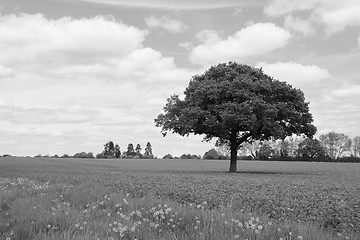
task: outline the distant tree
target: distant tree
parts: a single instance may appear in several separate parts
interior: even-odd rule
[[[201,159],[201,156],[198,156],[194,154],[183,154],[178,158],[183,159]]]
[[[226,144],[222,144],[224,145],[217,145],[215,151],[219,154],[221,158],[226,159],[230,159],[230,150],[228,145]]]
[[[350,150],[351,146],[351,139],[346,135],[341,133],[337,133],[333,131],[331,132],[326,134],[320,135],[319,139],[325,151],[328,155],[330,158],[335,159],[339,158],[343,152]]]
[[[183,101],[176,95],[170,96],[164,108],[164,112],[155,119],[156,127],[162,127],[162,132],[164,136],[170,131],[185,136],[192,134],[205,135],[204,140],[210,141],[214,137],[218,137],[218,142],[228,144],[231,150],[230,172],[236,172],[237,150],[242,143],[251,142],[255,140],[282,139],[287,136],[304,134],[312,137],[316,131],[316,127],[310,123],[314,120],[309,112],[309,108],[302,91],[284,82],[279,81],[263,73],[260,69],[232,62],[212,67],[203,74],[193,76],[184,93],[185,97]]]
[[[67,154],[65,154],[60,157],[62,158],[71,158],[71,156]]]
[[[290,143],[289,142],[285,140],[282,140],[278,142],[279,150],[279,157],[284,158],[286,158],[290,156],[290,151],[291,151],[290,147]]]
[[[360,157],[360,136],[356,136],[353,140],[353,144],[354,156],[357,157],[357,156]]]
[[[153,158],[152,147],[150,142],[147,142],[144,155],[146,159],[147,158]]]
[[[210,149],[209,151],[205,152],[205,153],[202,158],[205,159],[212,159],[216,160],[221,159],[221,157],[218,153],[214,148]]]
[[[95,158],[92,152],[87,153],[85,152],[79,152],[81,153],[77,153],[73,155],[73,158],[86,158],[91,159]]]
[[[240,149],[244,151],[245,155],[250,154],[254,160],[255,159],[257,158],[257,155],[261,145],[261,141],[258,140],[256,141],[242,143],[240,146]]]
[[[129,143],[127,148],[127,152],[126,153],[127,157],[135,156],[136,154],[135,149],[134,151],[134,147],[132,143]]]
[[[260,147],[257,155],[257,159],[263,160],[267,160],[268,159],[273,155],[274,151],[273,149],[268,142],[264,142]]]
[[[304,158],[313,160],[322,157],[324,157],[326,153],[319,140],[310,138],[307,138],[300,143],[297,151],[299,156]]]
[[[288,155],[292,157],[296,157],[298,152],[297,150],[298,150],[299,145],[305,138],[302,136],[298,136],[294,135],[286,138],[285,140],[288,144]]]
[[[174,159],[174,158],[171,154],[167,154],[162,158],[165,159]]]
[[[121,152],[120,148],[118,144],[116,144],[114,148],[115,153],[115,157],[118,158],[120,158],[121,154]]]
[[[140,144],[137,144],[136,149],[135,148],[136,153],[140,153],[142,149]]]

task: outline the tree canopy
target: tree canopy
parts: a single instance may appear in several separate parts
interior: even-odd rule
[[[316,127],[310,123],[314,120],[309,112],[309,103],[305,99],[303,92],[284,82],[278,81],[267,75],[260,69],[231,62],[227,64],[220,64],[212,67],[203,74],[192,77],[189,84],[184,93],[185,97],[182,101],[178,95],[173,95],[168,99],[163,112],[155,120],[156,126],[161,127],[164,137],[168,131],[185,136],[191,133],[204,135],[204,140],[210,140],[217,136],[218,142],[229,144],[231,151],[230,172],[236,172],[236,161],[237,149],[241,143],[257,140],[267,140],[271,138],[282,139],[293,134],[304,134],[311,137],[316,133]]]

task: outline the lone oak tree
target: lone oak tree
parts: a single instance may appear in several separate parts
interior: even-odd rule
[[[185,97],[182,101],[178,95],[172,95],[167,101],[163,112],[154,120],[157,127],[161,127],[164,137],[169,130],[184,136],[192,133],[205,135],[204,140],[209,141],[214,137],[218,137],[218,143],[229,145],[231,150],[230,172],[236,172],[237,154],[238,147],[242,143],[256,140],[283,139],[287,136],[304,134],[311,138],[316,132],[316,127],[311,124],[313,120],[302,91],[293,87],[287,83],[276,80],[265,74],[261,70],[250,66],[230,62],[226,64],[220,64],[212,67],[203,74],[194,76],[185,91]]]

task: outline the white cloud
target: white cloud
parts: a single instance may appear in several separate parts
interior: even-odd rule
[[[298,11],[307,11],[313,9],[319,1],[315,0],[290,0],[292,1],[286,0],[273,0],[268,2],[270,3],[264,7],[264,13],[270,16],[275,17],[286,15],[293,12]]]
[[[315,34],[316,30],[311,20],[312,19],[308,19],[304,20],[297,17],[294,18],[292,15],[288,15],[285,17],[284,26],[285,28],[292,31],[299,32],[306,36],[310,36]]]
[[[301,89],[305,88],[306,89],[313,89],[316,82],[329,78],[330,74],[327,69],[321,68],[315,65],[303,65],[298,63],[290,62],[284,62],[268,63],[262,62],[257,65],[257,67],[262,67],[263,71],[267,74],[281,81],[285,81]]]
[[[325,27],[325,34],[328,36],[342,31],[348,27],[355,26],[360,26],[360,2],[356,0],[336,1],[338,0],[295,0],[291,1],[283,0],[274,0],[264,7],[264,13],[273,17],[288,16],[288,17],[294,14],[307,13],[305,14],[311,17],[305,17],[308,19],[301,19],[301,22],[310,22],[317,25],[320,28]]]
[[[323,23],[327,26],[326,31],[327,36],[343,31],[345,28],[355,26],[360,26],[360,3],[358,0],[357,3],[348,5],[337,9],[321,9],[319,10],[319,14],[321,15]]]
[[[236,0],[216,1],[210,0],[199,0],[195,1],[189,0],[184,0],[180,1],[176,0],[154,0],[150,1],[146,0],[130,0],[132,1],[124,0],[76,0],[76,1],[93,3],[100,4],[112,5],[121,7],[136,8],[148,8],[152,9],[175,10],[204,10],[217,9],[228,8],[232,9],[247,6],[260,6],[262,1],[250,0],[244,0],[240,1]]]
[[[153,15],[145,19],[146,25],[150,28],[161,28],[169,32],[177,34],[178,33],[180,33],[188,29],[189,27],[181,22],[180,20],[170,18],[169,16],[162,16],[161,18],[157,18]]]
[[[190,59],[192,63],[199,64],[213,64],[215,63],[239,60],[251,56],[256,56],[267,53],[279,48],[286,46],[292,36],[288,31],[271,23],[257,23],[244,28],[237,32],[235,34],[224,39],[220,36],[218,32],[210,30],[206,30],[199,33],[197,37],[200,42],[201,43],[192,49]]]
[[[63,123],[68,124],[81,123],[88,122],[94,119],[99,113],[96,111],[88,109],[78,106],[73,106],[67,109],[61,108],[57,109],[43,108],[26,108],[18,107],[11,105],[0,105],[0,117],[1,121],[7,121],[12,123],[21,124],[27,123],[38,124],[50,124]]]
[[[2,78],[9,77],[13,75],[13,69],[5,67],[5,66],[0,65],[0,79]]]
[[[121,23],[110,17],[106,18],[101,16],[87,19],[73,19],[69,17],[65,17],[58,19],[48,19],[40,14],[33,15],[27,14],[22,14],[18,15],[12,14],[8,15],[0,16],[0,44],[1,50],[0,63],[5,62],[12,64],[22,65],[26,63],[24,67],[34,69],[34,65],[40,62],[48,67],[60,64],[86,64],[124,56],[141,47],[147,33],[138,29]]]

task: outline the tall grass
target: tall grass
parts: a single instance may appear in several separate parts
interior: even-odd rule
[[[58,184],[41,183],[22,178],[20,179],[0,179],[0,239],[12,240],[29,239],[49,240],[54,239],[109,239],[172,239],[176,240],[189,239],[215,239],[274,239],[293,240],[297,239],[318,240],[355,239],[355,236],[339,236],[333,235],[318,227],[310,222],[294,222],[286,220],[279,222],[275,222],[266,216],[253,213],[241,212],[235,212],[230,208],[223,208],[209,209],[207,201],[200,204],[181,204],[163,199],[155,198],[149,195],[139,198],[123,192],[116,192],[98,183],[89,182],[73,186]]]

